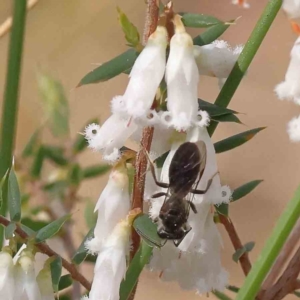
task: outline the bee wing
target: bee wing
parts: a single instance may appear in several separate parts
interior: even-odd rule
[[[203,141],[199,141],[197,144],[198,147],[200,152],[200,171],[199,178],[197,184],[198,186],[199,180],[200,182],[202,176],[205,169],[207,157],[207,152],[206,145]]]

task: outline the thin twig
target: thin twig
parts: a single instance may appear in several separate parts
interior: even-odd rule
[[[78,271],[75,265],[62,258],[62,264],[64,268],[68,271],[73,279],[81,283],[81,285],[85,287],[87,290],[91,290],[91,285],[89,281],[81,274]],[[60,255],[53,250],[45,243],[38,243],[34,245],[38,248],[40,252],[45,254],[50,257],[54,256],[61,257]],[[15,231],[22,239],[27,240],[28,240],[29,236],[17,225],[17,227]],[[6,227],[10,224],[9,220],[0,215],[0,224],[4,225]]]
[[[275,285],[271,287],[264,292],[263,291],[263,295],[262,299],[267,300],[280,300],[290,293],[291,293],[298,288],[299,288],[299,284],[297,280],[300,270],[300,246],[289,263],[286,269]]]
[[[224,226],[228,234],[233,245],[235,250],[242,249],[243,245],[232,222],[230,219],[222,215],[219,215],[220,220],[221,222]],[[240,264],[245,275],[246,277],[250,271],[251,267],[251,263],[247,252],[245,252],[239,259]]]
[[[8,33],[12,25],[12,18],[10,15],[0,26],[0,38],[4,36],[7,32]],[[37,4],[39,0],[29,0],[27,4],[27,10],[29,10],[35,6]]]
[[[282,271],[284,266],[291,255],[292,253],[300,239],[300,221],[299,219],[297,223],[280,253],[276,260],[268,276],[263,285],[263,289],[267,289],[275,283],[275,281],[278,277]]]

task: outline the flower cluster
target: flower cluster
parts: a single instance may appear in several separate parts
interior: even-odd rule
[[[197,188],[204,190],[210,181],[210,187],[205,194],[195,195],[193,201],[198,213],[190,213],[188,222],[192,229],[184,238],[177,249],[170,241],[161,249],[155,249],[150,265],[150,269],[159,271],[163,280],[177,280],[183,288],[195,289],[200,293],[205,293],[215,289],[223,290],[227,283],[228,275],[221,265],[220,252],[222,243],[214,219],[214,205],[230,202],[231,194],[229,187],[221,185],[214,146],[205,127],[209,124],[208,112],[200,110],[198,102],[198,91],[199,75],[218,77],[220,87],[229,75],[243,47],[230,48],[226,42],[218,41],[206,46],[194,46],[191,36],[187,33],[179,15],[175,15],[173,20],[175,32],[170,40],[168,52],[167,50],[168,38],[166,28],[160,25],[150,37],[145,47],[133,65],[130,75],[130,79],[124,95],[114,97],[111,102],[112,114],[102,126],[91,124],[84,131],[90,147],[101,152],[104,160],[114,163],[108,182],[100,196],[95,208],[98,216],[93,238],[86,242],[86,247],[91,254],[98,254],[92,289],[87,299],[104,299],[117,300],[119,296],[119,285],[127,269],[126,258],[128,253],[130,221],[127,216],[130,209],[130,191],[127,168],[128,156],[119,150],[129,138],[139,142],[145,125],[155,127],[149,158],[153,160],[170,151],[161,170],[154,170],[160,173],[160,181],[168,183],[169,167],[175,152],[183,142],[188,141],[198,145],[200,152],[206,154],[206,162]],[[164,197],[152,199],[152,195],[165,189],[158,189],[150,172],[147,170],[144,197],[150,205],[149,215],[154,220],[158,220]]]
[[[0,252],[0,299],[13,300],[54,300],[54,295],[52,285],[51,274],[49,264],[46,262],[43,268],[36,277],[35,261],[32,253],[33,252],[22,248],[13,259],[10,251],[4,248],[2,252]]]
[[[285,76],[285,80],[277,85],[275,89],[276,96],[281,100],[287,99],[285,100],[293,101],[295,104],[300,105],[300,75],[299,71],[300,65],[300,37],[298,37],[293,46],[290,55],[290,62]],[[283,2],[282,9],[286,12],[287,16],[291,19],[300,17],[300,0],[284,0]],[[288,123],[287,130],[289,136],[291,141],[296,142],[300,142],[300,116],[294,118]],[[299,28],[295,30],[298,35],[299,33]]]
[[[129,77],[130,79],[124,95],[114,97],[111,102],[112,115],[101,126],[94,124],[89,125],[85,131],[85,136],[89,143],[89,147],[102,153],[104,160],[113,163],[120,158],[120,149],[130,137],[134,140],[139,139],[144,126],[154,126],[157,136],[165,137],[163,143],[156,143],[154,138],[154,143],[151,152],[153,159],[167,151],[170,145],[168,139],[174,130],[185,131],[194,126],[205,127],[209,124],[209,116],[207,112],[199,109],[198,100],[198,92],[199,74],[219,78],[219,85],[222,86],[233,67],[243,47],[230,48],[226,42],[218,41],[206,46],[194,46],[191,36],[187,33],[179,15],[175,15],[174,19],[175,33],[170,41],[170,50],[166,63],[166,51],[168,40],[166,28],[159,25],[154,33],[150,36],[146,45],[136,60]],[[167,92],[162,86],[166,84]]]

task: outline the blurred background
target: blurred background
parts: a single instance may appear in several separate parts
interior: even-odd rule
[[[289,52],[296,38],[283,12],[280,12],[254,60],[247,75],[243,80],[229,107],[244,114],[238,116],[244,124],[222,123],[212,138],[216,141],[240,132],[256,127],[267,126],[267,129],[257,135],[253,140],[238,148],[217,156],[223,185],[228,184],[233,189],[251,180],[264,179],[263,183],[248,196],[230,206],[230,215],[243,242],[256,241],[255,249],[249,254],[253,263],[256,259],[280,214],[299,183],[300,173],[299,145],[290,142],[286,133],[286,125],[289,120],[299,114],[294,104],[277,100],[273,91],[275,85],[283,80],[289,61]],[[75,88],[80,79],[93,68],[126,50],[125,40],[117,18],[116,5],[120,6],[130,19],[139,29],[142,35],[146,6],[143,0],[114,1],[108,0],[40,0],[29,13],[27,19],[20,98],[20,106],[16,150],[22,149],[33,132],[42,122],[42,107],[37,85],[37,69],[41,68],[60,80],[64,86],[68,97],[71,111],[70,127],[72,137],[76,136],[86,122],[94,117],[99,117],[102,122],[110,115],[109,102],[113,96],[123,94],[128,80],[126,75],[121,75],[116,78],[104,83]],[[248,0],[251,6],[248,10],[232,5],[230,0],[173,0],[175,11],[186,11],[213,15],[223,20],[230,20],[242,16],[235,25],[231,26],[222,37],[233,46],[246,42],[265,5],[268,0]],[[197,295],[193,292],[182,291],[176,284],[160,282],[157,274],[144,271],[138,287],[136,299],[202,299],[206,297]],[[232,261],[233,248],[224,229],[220,226],[224,242],[223,262],[230,275],[230,283],[239,286],[243,283],[244,276],[239,265]],[[90,181],[81,186],[79,194],[96,201],[107,180],[107,175]],[[217,82],[214,78],[201,77],[199,96],[207,101],[214,101],[219,91]],[[7,33],[0,41],[0,93],[2,96],[5,82],[7,52],[9,36]],[[74,212],[77,221],[73,229],[74,235],[79,236],[88,232],[83,217],[83,204]],[[11,13],[12,0],[0,0],[0,25]],[[100,161],[100,155],[87,150],[80,158],[82,166]],[[87,277],[92,278],[92,269],[88,267],[84,270]],[[190,30],[191,35],[196,35],[200,30]]]

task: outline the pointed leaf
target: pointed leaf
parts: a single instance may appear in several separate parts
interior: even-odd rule
[[[22,218],[22,224],[30,228],[35,231],[37,231],[41,229],[49,224],[49,222],[41,221],[31,220],[33,219],[27,218]]]
[[[28,142],[25,146],[22,152],[22,157],[25,158],[30,156],[33,155],[33,154],[38,146],[40,139],[40,133],[41,129],[39,128],[33,133]]]
[[[94,118],[92,119],[86,123],[86,125],[82,128],[80,133],[77,134],[75,141],[72,148],[74,154],[77,154],[85,150],[88,145],[88,143],[83,134],[85,130],[85,129],[89,124],[93,124],[94,123],[99,124],[99,120],[98,118]]]
[[[84,179],[93,178],[102,175],[108,172],[111,168],[111,166],[109,165],[104,164],[102,165],[96,165],[84,168],[82,171],[82,175]]]
[[[85,246],[86,241],[94,237],[94,228],[92,228],[88,233],[83,240],[81,244],[74,255],[72,259],[72,262],[77,265],[81,264],[85,259],[87,256],[88,255],[87,250]]]
[[[38,80],[38,85],[41,96],[41,98],[43,101],[45,113],[48,120],[51,131],[54,136],[66,136],[69,132],[69,107],[67,99],[62,85],[59,81],[44,73],[39,73]]]
[[[151,257],[153,248],[151,247],[143,240],[140,245],[140,247],[131,262],[126,273],[125,279],[122,282],[120,286],[120,300],[127,300],[129,296],[134,288],[141,273],[144,267],[149,261]]]
[[[21,198],[18,181],[15,173],[13,169],[11,169],[9,174],[8,191],[8,201],[10,216],[11,221],[19,222],[21,218]]]
[[[132,67],[135,61],[138,56],[138,54],[134,49],[130,49],[125,52],[105,63],[83,77],[78,85],[78,87],[83,85],[101,82],[106,81],[118,75]]]
[[[215,290],[211,292],[213,293],[212,294],[216,296],[218,298],[216,299],[225,300],[230,300],[232,299],[223,293],[219,291]]]
[[[117,7],[118,14],[118,18],[120,23],[122,27],[122,29],[125,35],[126,40],[129,44],[130,46],[135,48],[136,47],[139,45],[140,39],[139,33],[136,26],[130,22],[128,18],[124,12],[123,13],[119,7]]]
[[[22,230],[30,237],[31,237],[35,236],[36,232],[30,228],[22,224],[19,225]]]
[[[54,163],[59,166],[65,166],[68,164],[68,160],[64,157],[64,149],[61,147],[52,146],[48,145],[46,145],[42,148],[44,148],[44,154],[48,159]]]
[[[16,229],[17,228],[16,223],[12,222],[6,227],[5,228],[5,239],[7,239],[7,240],[12,238],[14,233]]]
[[[230,113],[231,114],[226,114],[218,116],[214,116],[210,118],[212,121],[219,122],[234,122],[239,124],[243,124],[242,123],[239,118],[235,115]]]
[[[220,23],[209,28],[201,34],[195,37],[193,40],[194,45],[203,46],[211,43],[217,39],[227,30],[230,25],[225,23]]]
[[[234,190],[232,194],[232,202],[235,201],[236,201],[245,196],[255,189],[263,180],[255,180],[248,182]]]
[[[141,215],[136,218],[133,223],[133,226],[136,231],[150,247],[161,247],[165,244],[165,240],[162,239],[158,236],[157,231],[157,225],[153,223],[149,216],[145,215]]]
[[[69,173],[69,180],[71,184],[71,185],[75,186],[79,186],[81,182],[83,176],[82,175],[82,171],[79,164],[77,163],[73,165],[72,165],[70,170]]]
[[[67,288],[71,286],[73,282],[73,280],[70,274],[66,274],[66,275],[61,276],[58,287],[58,291],[60,291]]]
[[[233,110],[226,108],[221,107],[212,103],[205,101],[201,99],[198,99],[198,103],[199,109],[206,111],[210,116],[211,117],[219,116],[224,115],[233,114],[237,114],[237,112]]]
[[[228,285],[226,288],[230,291],[235,293],[239,293],[238,292],[240,288],[237,287],[232,285]]]
[[[71,218],[71,214],[68,214],[52,222],[38,231],[35,239],[37,244],[38,243],[43,242],[47,239],[51,238],[52,237],[59,231],[66,221],[67,221]]]
[[[229,209],[229,205],[227,203],[223,203],[219,205],[215,205],[215,207],[218,213],[225,216],[228,216]]]
[[[62,261],[61,257],[58,256],[52,261],[50,265],[52,282],[53,289],[55,293],[58,292],[59,289],[59,285],[62,271]]]
[[[84,214],[85,220],[87,225],[89,229],[95,227],[97,220],[97,214],[94,213],[95,204],[89,200],[87,200],[86,203]]]
[[[213,26],[221,23],[224,24],[223,22],[216,18],[212,16],[201,14],[183,13],[182,15],[182,19],[181,19],[183,23],[186,27],[199,28],[205,28]]]
[[[36,154],[35,155],[32,166],[30,172],[32,177],[35,178],[39,178],[41,174],[42,169],[45,156],[45,154],[44,147],[41,145],[38,150]]]
[[[5,193],[5,188],[8,187],[8,181],[9,173],[10,169],[8,169],[2,178],[0,182],[0,208],[2,207],[3,201],[6,202],[7,202],[5,198],[4,200],[3,197]]]
[[[261,127],[243,132],[225,139],[218,142],[214,144],[216,152],[217,153],[221,153],[235,148],[245,143],[254,137],[257,133],[266,128],[267,127]]]

